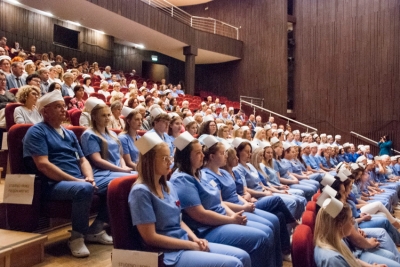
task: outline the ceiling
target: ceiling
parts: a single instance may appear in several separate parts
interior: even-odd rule
[[[128,45],[139,44],[143,45],[145,50],[156,51],[184,62],[183,47],[189,45],[170,37],[110,11],[100,7],[87,1],[77,0],[69,0],[67,5],[64,1],[44,0],[19,0],[21,7],[33,10],[35,9],[52,13],[55,18],[63,20],[67,20],[80,23],[84,27],[102,31],[108,35],[114,36],[118,43]],[[209,64],[226,62],[240,59],[239,58],[198,48],[198,55],[196,58],[196,64]],[[173,0],[170,2],[197,4],[208,2],[210,0]],[[14,1],[6,0],[4,1],[17,5]],[[129,32],[125,29],[134,29],[134,31]],[[161,45],[159,41],[160,39],[164,40]],[[104,19],[111,17],[113,19]]]
[[[213,1],[211,0],[169,0],[167,1],[176,6],[187,6],[201,4]]]

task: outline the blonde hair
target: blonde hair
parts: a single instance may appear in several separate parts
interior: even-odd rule
[[[263,130],[259,130],[258,133],[257,131],[254,137],[254,139],[258,139],[262,141],[265,141],[265,138],[263,139],[262,139],[259,137],[264,130],[265,135],[264,133],[264,136],[266,137],[266,133],[265,129],[261,129]]]
[[[217,135],[218,137],[223,138],[223,132],[225,129],[229,130],[229,127],[226,125],[222,125],[224,126],[219,127]]]
[[[269,147],[265,147],[263,151],[263,159],[262,161],[264,164],[266,166],[273,169],[273,157],[271,158],[272,159],[266,160],[265,155],[265,150],[269,148],[271,148],[272,149],[272,153],[274,153],[274,150],[273,150],[271,146],[267,146]]]
[[[322,248],[331,250],[336,251],[342,255],[348,264],[352,267],[360,266],[356,259],[348,247],[342,242],[342,238],[340,235],[343,230],[342,228],[347,221],[352,218],[351,211],[349,205],[345,203],[341,212],[334,219],[328,214],[324,208],[321,208],[317,214],[314,232],[314,242],[315,246]]]
[[[17,93],[16,96],[17,99],[20,103],[25,104],[29,94],[32,91],[36,91],[37,94],[40,99],[41,93],[40,89],[36,86],[29,85],[25,85],[20,88]]]
[[[155,158],[159,149],[164,146],[168,147],[168,145],[164,142],[155,146],[145,154],[143,155],[139,152],[139,160],[137,165],[138,177],[136,183],[144,184],[155,194],[157,194],[155,180],[155,165],[156,163]],[[159,181],[159,182],[167,193],[170,193],[170,190],[167,184],[167,177],[163,175]]]
[[[96,135],[100,138],[102,142],[101,146],[101,150],[100,154],[103,159],[107,160],[109,156],[108,146],[108,142],[107,141],[98,130],[97,121],[98,114],[101,110],[105,108],[109,109],[109,107],[105,104],[98,104],[92,109],[91,114],[91,128]],[[110,136],[113,140],[117,142],[119,146],[121,145],[119,139],[113,136],[110,132],[106,126],[105,129],[105,133]]]
[[[259,155],[265,151],[262,148],[258,147],[253,152],[251,156],[250,162],[255,168],[259,173],[260,174],[268,181],[270,180],[268,175],[260,168],[260,163],[261,163],[263,159],[263,155]],[[261,160],[258,158],[261,157]]]

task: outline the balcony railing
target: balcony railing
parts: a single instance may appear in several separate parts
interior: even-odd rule
[[[172,17],[194,28],[199,30],[216,34],[239,40],[239,28],[218,20],[211,18],[200,17],[191,15],[185,11],[177,7],[165,0],[140,0],[168,14]]]

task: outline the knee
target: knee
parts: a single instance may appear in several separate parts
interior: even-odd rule
[[[91,199],[94,192],[93,186],[89,183],[81,183],[76,191],[75,197],[78,201],[79,200]]]

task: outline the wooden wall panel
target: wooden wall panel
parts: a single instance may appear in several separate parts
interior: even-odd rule
[[[395,0],[368,1],[346,0],[295,0],[295,15],[297,19],[295,29],[296,39],[295,110],[298,120],[315,126],[322,132],[341,135],[350,140],[349,132],[354,131],[372,138],[376,140],[386,132],[391,134],[396,147],[400,148],[400,142],[399,105],[400,97],[398,92],[400,84],[400,36],[400,2]]]
[[[105,65],[112,62],[113,48],[114,41],[113,37],[101,34],[89,29],[75,26],[59,20],[41,15],[0,1],[1,16],[0,17],[0,36],[6,36],[8,40],[7,45],[11,47],[17,40],[23,49],[29,51],[31,45],[35,45],[38,53],[53,51],[55,55],[60,54],[66,59],[70,59],[73,57],[77,57],[79,61],[89,60],[91,62],[97,61],[101,65]],[[80,31],[79,40],[79,50],[58,46],[53,44],[53,25],[56,24],[75,30]]]
[[[151,62],[151,55],[158,55],[158,61],[153,63],[166,65],[169,69],[169,76],[170,80],[167,80],[167,84],[168,83],[178,84],[179,82],[184,80],[185,74],[185,63],[176,59],[170,57],[153,51],[146,51],[129,47],[119,44],[114,44],[114,60],[113,65],[115,69],[119,69],[123,70],[128,71],[135,69],[137,74],[140,76],[142,75],[142,62],[144,61]]]
[[[244,95],[265,98],[266,107],[280,113],[286,113],[287,99],[287,8],[286,1],[278,0],[258,1],[238,0],[234,1],[228,0],[217,0],[202,5],[183,7],[187,12],[193,15],[214,18],[236,26],[240,26],[240,38],[244,43],[242,60],[238,61],[218,64],[196,66],[196,88],[211,91],[238,100],[240,95]]]

